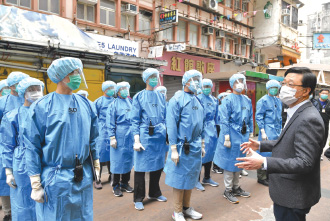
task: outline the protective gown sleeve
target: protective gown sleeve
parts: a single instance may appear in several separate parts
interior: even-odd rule
[[[256,117],[255,115],[256,122],[258,125],[259,129],[264,129],[264,119],[266,108],[264,104],[265,102],[264,103],[263,99],[261,99],[257,102],[256,109]]]
[[[0,124],[3,117],[3,114],[5,106],[6,101],[5,103],[5,97],[1,97],[0,100]]]
[[[44,109],[39,107],[38,103],[33,103],[30,108],[25,122],[23,125],[23,138],[26,149],[25,155],[26,159],[27,172],[29,176],[37,175],[41,174],[41,166],[42,150],[42,146],[45,141],[45,134],[46,126],[45,119],[47,119],[47,115]]]
[[[92,155],[94,160],[100,159],[99,158],[99,153],[96,147],[96,141],[99,135],[98,121],[98,117],[97,116],[92,109],[92,106],[91,109],[91,121],[90,138],[90,146]]]
[[[250,129],[250,133],[253,133],[254,130],[253,125],[253,110],[252,103],[253,102],[249,101],[249,106],[250,110],[249,117],[249,125],[248,125]]]
[[[231,102],[229,98],[226,98],[222,100],[222,104],[220,106],[220,113],[219,113],[221,117],[221,121],[220,123],[221,127],[221,131],[223,131],[223,134],[226,135],[230,135],[229,123],[230,115],[231,117],[232,107]]]
[[[100,108],[99,101],[100,103],[100,99],[99,97],[96,101],[95,99],[94,106],[96,110],[97,117],[99,117],[100,112]]]
[[[17,121],[15,121],[17,114],[15,115],[14,113],[8,112],[3,118],[1,123],[0,132],[0,140],[2,148],[2,163],[4,168],[13,168],[13,155],[15,147],[17,146],[17,142],[16,142],[18,134],[17,125]]]
[[[117,101],[114,101],[109,105],[107,113],[107,124],[109,137],[111,137],[115,136],[116,132],[116,105]]]
[[[177,144],[178,136],[178,124],[181,112],[179,104],[175,98],[174,96],[173,98],[171,98],[168,104],[166,116],[166,122],[168,137],[170,146],[176,144]]]
[[[133,97],[132,109],[131,114],[130,120],[131,119],[133,136],[136,135],[140,135],[140,126],[142,115],[141,117],[142,111],[138,98],[139,98],[139,94],[138,94]]]

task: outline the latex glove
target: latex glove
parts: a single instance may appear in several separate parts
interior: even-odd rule
[[[31,186],[32,187],[31,198],[35,201],[39,203],[44,203],[44,193],[45,193],[43,188],[41,184],[41,182],[40,175],[33,175],[35,176],[30,176]]]
[[[100,179],[100,174],[101,168],[99,159],[95,160],[94,160],[93,164],[94,162],[94,167],[96,175],[96,181],[99,181]]]
[[[111,137],[110,138],[110,146],[116,149],[117,147],[117,142],[115,136]]]
[[[205,141],[203,138],[202,143],[202,157],[205,157],[206,152],[205,149]]]
[[[253,133],[250,133],[249,136],[249,138],[253,138]]]
[[[135,151],[140,151],[141,149],[145,150],[145,149],[140,142],[140,136],[138,135],[134,135],[134,145],[133,147]]]
[[[231,148],[230,135],[225,135],[225,139],[224,146],[230,148]]]
[[[179,161],[179,155],[177,149],[177,145],[175,144],[173,145],[171,145],[171,149],[172,151],[171,155],[171,159],[175,164],[176,166]]]
[[[264,129],[262,129],[260,130],[261,134],[262,140],[268,140],[268,138],[266,134]]]
[[[12,172],[12,168],[5,168],[6,178],[6,183],[12,188],[16,189],[17,186],[15,180],[14,176]]]

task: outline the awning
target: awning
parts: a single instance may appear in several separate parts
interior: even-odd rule
[[[281,50],[282,54],[283,55],[288,56],[293,58],[300,59],[301,55],[300,53],[288,47],[284,46],[283,45]]]

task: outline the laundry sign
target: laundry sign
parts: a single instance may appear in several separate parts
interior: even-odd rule
[[[128,40],[120,38],[116,38],[102,35],[88,33],[88,35],[94,39],[98,42],[99,49],[103,51],[113,52],[114,54],[126,56],[139,57],[138,42]]]

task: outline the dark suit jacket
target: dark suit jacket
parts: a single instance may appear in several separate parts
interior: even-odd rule
[[[260,152],[272,152],[272,157],[267,157],[267,171],[269,174],[269,186],[270,196],[275,204],[290,208],[305,209],[315,205],[319,200],[321,196],[320,175],[320,159],[324,145],[324,123],[319,113],[310,101],[303,105],[295,112],[277,140],[271,141],[262,141],[260,147]]]

